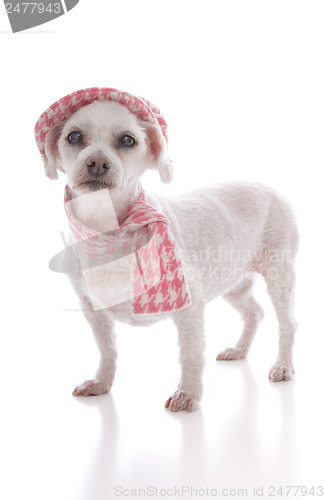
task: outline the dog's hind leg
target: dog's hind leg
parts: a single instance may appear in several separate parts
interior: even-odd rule
[[[223,296],[224,299],[231,304],[234,308],[240,312],[244,324],[242,334],[235,347],[226,349],[217,356],[217,360],[238,360],[246,357],[259,324],[264,315],[263,311],[254,298],[252,294],[253,278],[249,277],[245,277],[235,288]]]
[[[184,410],[191,412],[197,408],[203,392],[202,380],[202,376],[204,365],[204,350],[205,346],[204,333],[204,303],[198,302],[183,310],[173,313],[172,317],[178,329],[179,336],[181,375],[181,379],[177,391],[166,402],[165,407],[174,412]]]
[[[115,339],[114,324],[110,319],[104,310],[94,311],[88,297],[82,297],[81,302],[83,312],[92,329],[93,334],[100,352],[100,363],[95,378],[91,380],[87,380],[73,391],[73,395],[78,396],[92,396],[107,393],[110,389],[115,376],[117,354],[115,346]]]
[[[269,377],[273,382],[286,381],[292,379],[294,372],[292,361],[292,352],[294,340],[294,335],[297,328],[297,324],[292,312],[293,308],[293,304],[295,283],[295,275],[294,268],[290,262],[282,266],[273,267],[269,273],[265,273],[265,280],[267,284],[267,288],[270,296],[277,316],[279,327],[279,348],[277,360],[269,373]]]

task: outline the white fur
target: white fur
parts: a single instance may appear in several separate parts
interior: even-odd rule
[[[166,215],[180,251],[192,299],[190,307],[170,314],[179,332],[181,376],[177,391],[165,402],[171,411],[185,410],[192,411],[197,407],[202,395],[202,373],[204,365],[204,304],[221,295],[240,312],[244,323],[243,332],[235,347],[227,349],[218,355],[217,360],[234,360],[246,357],[263,312],[252,296],[252,287],[255,273],[260,273],[264,277],[279,322],[279,349],[278,356],[269,376],[272,381],[290,380],[293,376],[292,351],[296,323],[292,313],[295,282],[294,263],[298,245],[296,220],[288,203],[283,197],[265,186],[238,182],[199,189],[172,199],[148,194],[149,202]],[[106,177],[119,224],[124,221],[129,206],[133,203],[141,189],[141,175],[148,168],[157,168],[163,181],[169,182],[172,174],[172,164],[166,156],[165,145],[160,129],[139,120],[126,108],[120,104],[95,102],[80,109],[65,123],[58,127],[48,136],[46,165],[53,179],[56,167],[66,171],[69,184],[75,196],[89,192],[93,188],[80,182],[87,177],[85,162],[89,156],[100,153],[109,160],[111,167]],[[79,266],[71,266],[69,276],[80,301],[85,316],[91,327],[102,357],[95,378],[77,387],[73,394],[86,396],[105,393],[110,390],[114,379],[116,362],[114,323],[118,320],[134,325],[150,324],[167,317],[167,313],[141,316],[133,314],[130,301],[103,310],[93,311]],[[105,226],[106,215],[100,209],[87,216],[87,207],[83,207],[82,214],[85,223],[98,229]],[[116,138],[122,133],[129,133],[137,139],[138,146],[127,151],[117,148]],[[71,147],[66,140],[68,133],[76,128],[84,133],[86,138],[82,148]]]

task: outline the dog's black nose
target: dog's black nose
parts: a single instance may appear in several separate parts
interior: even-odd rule
[[[105,174],[110,168],[110,163],[106,157],[102,155],[92,155],[94,156],[90,156],[87,160],[86,163],[88,170],[91,175],[100,176]]]

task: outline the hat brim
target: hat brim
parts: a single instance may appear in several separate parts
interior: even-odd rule
[[[134,96],[126,92],[123,92],[113,88],[98,88],[96,87],[79,90],[67,95],[54,103],[43,113],[37,121],[34,132],[37,145],[40,152],[44,157],[45,153],[45,143],[46,137],[50,129],[56,124],[60,122],[65,121],[80,108],[97,100],[102,101],[114,101],[126,106],[129,110],[137,115],[140,119],[159,126],[167,144],[167,124],[158,107],[151,102],[143,98]]]

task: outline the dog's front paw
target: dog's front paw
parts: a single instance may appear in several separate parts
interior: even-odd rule
[[[75,396],[85,396],[85,397],[98,395],[105,394],[109,392],[110,388],[107,384],[93,380],[88,380],[81,384],[82,385],[76,387],[73,392],[72,394]]]
[[[247,354],[246,350],[244,348],[238,347],[234,347],[236,348],[229,348],[219,354],[216,359],[219,360],[238,360],[246,358]]]
[[[198,407],[198,403],[196,403],[194,399],[187,395],[185,391],[179,390],[174,393],[174,395],[167,400],[165,404],[165,408],[169,408],[171,412],[184,411],[191,412],[196,410]]]
[[[269,377],[271,381],[276,382],[284,381],[288,381],[292,379],[294,375],[294,370],[292,366],[289,366],[283,363],[279,363],[274,365],[271,369],[269,373]]]

